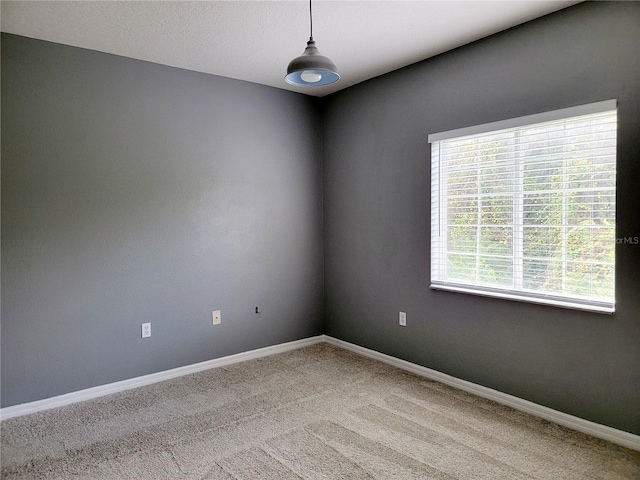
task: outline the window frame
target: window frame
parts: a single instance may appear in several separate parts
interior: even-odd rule
[[[431,289],[471,294],[539,304],[611,314],[615,312],[615,253],[616,243],[614,238],[613,245],[614,252],[613,275],[613,297],[611,301],[604,301],[565,294],[529,290],[521,288],[482,285],[479,280],[469,281],[437,278],[443,260],[435,261],[437,253],[446,253],[437,250],[445,240],[441,240],[441,216],[447,217],[442,212],[442,203],[446,204],[448,197],[439,191],[446,180],[442,180],[439,153],[434,154],[441,141],[496,132],[503,130],[529,126],[549,122],[567,120],[578,117],[615,111],[617,110],[617,100],[613,99],[499,121],[441,132],[428,135],[428,141],[431,145],[431,246],[430,250],[431,270]],[[514,222],[514,229],[525,227],[521,217],[518,223]],[[512,208],[513,215],[521,215],[523,210]],[[514,193],[509,197],[516,201],[522,196]],[[616,120],[616,160],[617,164],[617,118]],[[519,242],[513,242],[513,249],[518,248]],[[514,161],[514,171],[520,166]],[[512,253],[510,258],[517,259],[516,254]],[[614,186],[614,196],[618,187]],[[518,264],[515,259],[512,264]],[[514,183],[514,188],[519,184]],[[614,209],[616,204],[614,199]]]

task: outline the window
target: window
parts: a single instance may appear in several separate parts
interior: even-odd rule
[[[614,312],[615,297],[616,119],[616,100],[591,104],[430,135],[432,171],[432,199],[431,288],[441,289],[604,312]]]

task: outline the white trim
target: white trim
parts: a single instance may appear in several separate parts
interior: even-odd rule
[[[609,302],[601,302],[597,303],[588,301],[574,300],[569,297],[559,297],[545,296],[541,294],[532,293],[527,295],[526,293],[519,293],[515,290],[511,291],[486,288],[476,287],[458,286],[451,284],[433,282],[430,286],[431,289],[491,297],[528,303],[533,303],[571,309],[574,309],[598,313],[613,314],[615,310],[614,304]]]
[[[472,126],[460,128],[428,135],[428,143],[431,143],[451,138],[475,135],[487,132],[500,130],[528,125],[593,114],[616,110],[617,106],[617,100],[613,99],[603,101],[540,113]]]
[[[510,407],[570,428],[635,450],[640,451],[640,436],[573,416],[529,401],[476,384],[394,357],[325,335],[325,341],[330,344],[388,364],[410,372],[439,382]]]
[[[33,402],[7,407],[0,409],[0,419],[3,420],[83,401],[175,378],[192,373],[284,352],[324,342],[382,362],[496,402],[573,429],[632,449],[640,451],[640,436],[586,420],[536,404],[532,402],[476,384],[394,357],[325,335],[317,336],[254,350],[122,381],[112,383]]]
[[[3,408],[0,409],[0,419],[5,420],[11,418],[71,404],[143,386],[222,366],[272,355],[323,342],[324,335],[317,336],[240,353],[155,373],[77,391],[45,399]]]

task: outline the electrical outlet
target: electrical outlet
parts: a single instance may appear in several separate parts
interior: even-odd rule
[[[151,323],[143,323],[141,329],[142,338],[146,338],[151,336]]]
[[[402,326],[406,326],[406,313],[404,312],[399,312],[399,325]]]
[[[212,312],[212,321],[213,325],[216,325],[221,324],[221,310],[217,310]]]

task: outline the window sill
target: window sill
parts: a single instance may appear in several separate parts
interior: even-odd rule
[[[503,299],[522,302],[546,305],[564,308],[607,314],[613,314],[616,306],[604,303],[585,303],[567,298],[561,298],[550,296],[520,294],[497,289],[483,288],[476,288],[451,284],[446,284],[434,283],[430,285],[430,289],[455,292]]]

